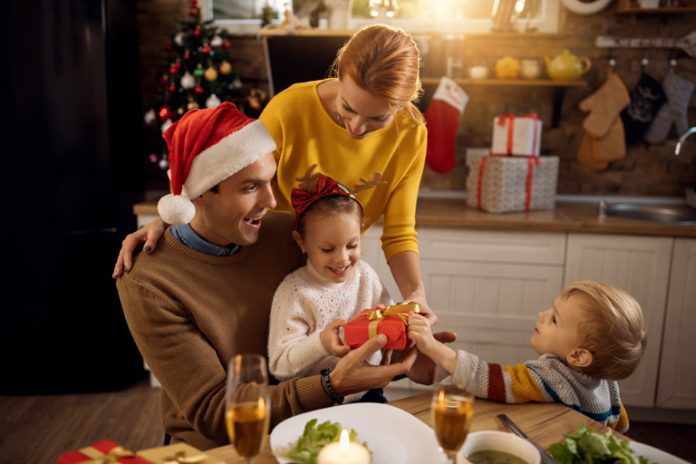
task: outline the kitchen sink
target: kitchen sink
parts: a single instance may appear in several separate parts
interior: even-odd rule
[[[604,207],[604,213],[608,216],[618,217],[628,219],[647,221],[671,224],[690,225],[696,225],[696,209],[692,208],[687,205],[678,205],[662,204],[658,205],[626,202],[619,203],[607,204]]]

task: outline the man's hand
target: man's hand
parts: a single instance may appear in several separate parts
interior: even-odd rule
[[[413,349],[405,353],[399,360],[388,365],[373,366],[367,363],[367,359],[376,351],[382,348],[387,343],[387,338],[381,333],[370,339],[360,347],[351,351],[340,360],[330,374],[331,383],[335,390],[342,396],[375,388],[384,388],[395,376],[407,373],[415,361],[417,353]]]
[[[341,357],[345,356],[350,350],[350,348],[342,343],[339,334],[339,330],[341,326],[345,325],[346,321],[340,319],[336,319],[320,332],[320,340],[325,350],[334,356]]]
[[[159,217],[142,228],[126,236],[123,242],[112,274],[112,278],[116,278],[122,276],[124,271],[127,272],[131,270],[133,259],[133,255],[138,246],[144,242],[143,250],[147,253],[151,253],[155,248],[157,243],[163,234],[167,226]]]
[[[419,351],[418,352],[415,361],[406,373],[410,379],[417,383],[425,385],[431,385],[435,380],[435,370],[436,364],[427,356]],[[437,341],[444,343],[450,343],[456,341],[456,334],[448,331],[434,333],[433,336]]]

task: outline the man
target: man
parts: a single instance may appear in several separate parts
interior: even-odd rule
[[[162,385],[161,414],[165,431],[176,441],[184,441],[202,450],[228,443],[224,422],[226,363],[234,354],[252,352],[266,355],[269,314],[274,291],[284,276],[302,264],[302,257],[291,236],[292,215],[268,211],[276,205],[271,188],[276,167],[272,152],[276,146],[262,123],[248,118],[228,102],[212,109],[190,111],[163,134],[169,149],[172,194],[165,196],[158,205],[158,212],[165,222],[173,224],[154,252],[140,255],[130,271],[116,282],[128,325],[145,360]],[[271,387],[271,425],[302,412],[337,404],[347,394],[385,386],[395,376],[406,373],[415,361],[416,354],[413,350],[399,362],[377,367],[369,365],[364,361],[387,341],[380,335],[342,358],[333,371],[283,382]]]

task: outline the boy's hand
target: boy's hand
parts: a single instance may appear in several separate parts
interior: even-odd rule
[[[418,350],[426,354],[430,352],[436,341],[433,336],[429,320],[417,313],[409,313],[408,338],[416,343]]]
[[[332,355],[339,357],[345,356],[350,350],[350,348],[342,343],[339,334],[339,328],[347,323],[341,319],[336,319],[320,332],[320,339],[324,349]]]

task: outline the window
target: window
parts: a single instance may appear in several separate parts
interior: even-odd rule
[[[383,8],[375,19],[371,13],[370,4],[388,3],[371,0],[353,0],[351,27],[355,29],[376,22],[388,22],[403,28],[409,32],[436,32],[462,34],[491,32],[493,22],[491,17],[495,7],[507,0],[390,0],[399,6],[392,17],[387,17]],[[232,32],[253,32],[258,30],[262,8],[267,5],[273,8],[282,19],[284,9],[292,8],[296,15],[303,17],[318,4],[319,0],[204,0],[206,5],[206,18],[215,20],[218,26],[227,28]],[[515,0],[515,6],[519,14],[511,20],[518,31],[531,30],[546,33],[558,33],[559,0]],[[332,0],[324,0],[325,4],[330,4]]]

